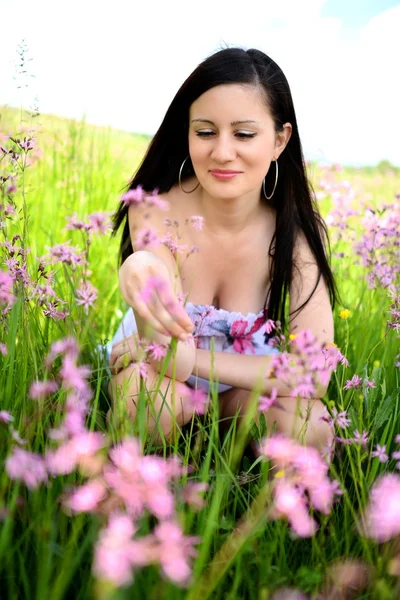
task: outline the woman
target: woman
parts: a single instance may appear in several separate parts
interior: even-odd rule
[[[222,419],[229,419],[238,411],[243,412],[261,372],[267,373],[273,351],[264,333],[266,318],[289,324],[289,334],[309,328],[321,343],[333,342],[333,319],[331,306],[336,296],[334,280],[325,253],[326,229],[315,207],[306,174],[293,103],[287,79],[276,63],[260,51],[231,48],[217,52],[201,63],[183,84],[173,100],[129,188],[150,192],[157,188],[161,199],[169,202],[169,213],[154,205],[151,210],[136,201],[128,207],[122,202],[115,215],[114,232],[122,225],[120,284],[123,297],[132,309],[125,319],[129,334],[135,331],[159,343],[169,344],[172,337],[178,338],[175,379],[188,385],[204,385],[212,373],[220,384],[219,395]],[[331,430],[322,420],[323,405],[320,399],[327,389],[321,386],[315,399],[293,399],[286,384],[266,380],[262,392],[268,395],[275,386],[280,408],[273,406],[266,414],[266,421],[288,435],[302,432],[305,443],[323,448],[330,440]],[[135,335],[115,342],[109,364],[120,369],[113,377],[110,391],[114,401],[121,386],[127,391],[129,412],[134,418],[140,383],[134,364],[122,369],[127,359],[136,360]],[[190,420],[192,413],[181,385],[176,399],[172,402],[171,365],[160,384],[161,393],[155,404],[165,436],[171,431],[174,415],[180,426]],[[133,253],[135,238],[149,223],[161,239],[172,240],[171,230],[181,246],[197,247],[198,252],[180,253],[171,242]],[[141,293],[154,275],[161,283],[146,302]],[[158,380],[161,363],[150,359],[149,382]],[[179,300],[183,293],[188,301],[184,308]],[[202,222],[202,230],[188,224]],[[212,337],[216,347],[210,351]]]

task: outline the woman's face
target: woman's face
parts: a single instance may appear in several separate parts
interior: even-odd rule
[[[259,191],[272,160],[278,158],[289,140],[291,132],[291,124],[285,124],[282,133],[276,133],[273,120],[260,91],[254,87],[235,84],[224,84],[212,88],[200,96],[190,107],[189,120],[189,152],[196,175],[203,188],[214,197],[237,197],[255,190]]]

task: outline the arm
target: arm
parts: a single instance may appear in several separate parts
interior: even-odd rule
[[[311,330],[321,345],[333,341],[333,317],[328,292],[324,282],[321,278],[311,298],[303,309],[296,313],[296,309],[306,301],[314,289],[318,279],[318,267],[305,239],[300,236],[295,250],[295,258],[298,269],[294,270],[290,292],[290,313],[293,317],[290,322],[290,335],[306,329]],[[216,352],[211,356],[211,351],[198,349],[196,353],[196,363],[193,373],[201,377],[209,379],[211,375],[220,382],[250,391],[259,383],[262,394],[270,394],[273,388],[277,388],[278,396],[290,396],[291,389],[288,385],[281,381],[272,378],[264,379],[270,371],[273,356],[259,356],[235,354]],[[320,385],[317,391],[317,397],[322,397],[326,392],[327,386]],[[289,353],[289,358],[295,359],[298,355]]]
[[[182,284],[175,259],[170,250],[161,243],[136,252],[126,259],[119,272],[121,292],[126,302],[133,308],[140,337],[166,345],[170,344],[172,337],[179,337],[183,333],[187,335],[192,326],[191,322],[187,314],[178,302],[176,295],[182,293]],[[129,209],[129,221],[132,244],[135,248],[135,239],[137,231],[149,227],[149,221],[152,228],[158,237],[163,237],[167,231],[164,225],[165,213],[155,206],[150,208],[143,205],[135,206],[131,205]],[[155,275],[164,279],[168,284],[170,296],[180,313],[172,318],[158,296],[154,305],[144,303],[140,298],[140,293],[149,277]],[[195,347],[193,338],[189,337],[186,341],[178,341],[175,360],[176,367],[175,376],[178,381],[185,381],[190,375],[193,368]],[[160,373],[162,362],[150,360],[154,369]],[[173,372],[173,365],[171,360],[165,375],[172,377]],[[151,220],[148,218],[151,212]]]

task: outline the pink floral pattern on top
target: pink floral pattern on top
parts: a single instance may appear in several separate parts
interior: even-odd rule
[[[193,335],[196,341],[197,348],[210,349],[213,341],[215,350],[234,353],[247,354],[265,354],[270,336],[266,333],[267,319],[267,312],[263,310],[257,314],[251,313],[244,315],[239,312],[232,312],[209,305],[195,305],[189,302],[184,306],[194,325]]]

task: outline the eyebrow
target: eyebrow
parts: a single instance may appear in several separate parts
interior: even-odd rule
[[[253,123],[257,123],[257,121],[253,120],[237,120],[239,121],[235,121],[231,122],[231,126],[234,126],[242,124]],[[194,123],[195,122],[208,123],[212,125],[215,125],[212,121],[207,119],[203,119],[199,118],[200,119],[194,119],[190,122]]]

